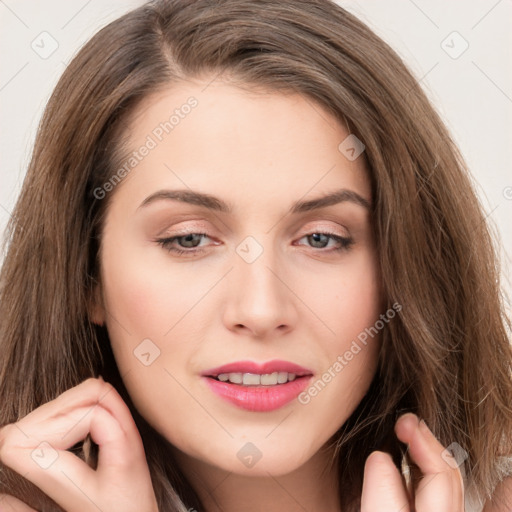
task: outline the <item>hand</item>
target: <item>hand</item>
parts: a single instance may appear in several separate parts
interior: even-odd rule
[[[464,512],[464,486],[462,476],[455,460],[446,452],[442,455],[444,448],[423,421],[419,424],[418,417],[410,412],[401,416],[395,425],[395,433],[401,441],[408,444],[411,457],[422,472],[423,477],[415,490],[414,503],[403,484],[401,476],[390,455],[379,451],[372,452],[366,461],[364,472],[361,512]],[[451,460],[450,465],[446,460]]]
[[[0,461],[37,486],[67,512],[97,512],[101,510],[112,512],[158,512],[157,505],[141,438],[128,407],[114,388],[101,378],[87,380],[62,394],[54,400],[41,406],[16,423],[0,428]],[[95,471],[86,462],[67,450],[86,438],[89,433],[92,439],[99,447],[98,464]],[[10,512],[24,512],[33,510],[10,497],[4,497],[0,505]]]

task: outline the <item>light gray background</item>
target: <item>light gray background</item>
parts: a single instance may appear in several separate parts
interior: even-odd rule
[[[512,136],[512,32],[509,27],[512,17],[512,0],[458,0],[450,2],[443,0],[339,0],[340,4],[356,14],[393,47],[406,61],[444,119],[459,145],[477,183],[478,191],[491,223],[502,242],[501,255],[505,280],[509,280],[512,251],[512,233],[509,220],[512,216]],[[65,67],[80,46],[105,24],[134,7],[142,4],[143,0],[44,0],[0,0],[0,147],[1,155],[0,178],[0,234],[2,234],[19,192],[29,159],[37,125],[48,97]],[[50,56],[43,54],[52,50],[52,44],[59,46]],[[468,49],[458,56],[468,43]]]

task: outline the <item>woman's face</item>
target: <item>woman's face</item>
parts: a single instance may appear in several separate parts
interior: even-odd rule
[[[379,337],[367,334],[381,314],[380,281],[369,216],[370,188],[364,162],[347,131],[323,108],[298,94],[256,93],[221,82],[200,81],[177,85],[144,101],[130,122],[128,135],[132,161],[127,158],[125,171],[114,170],[124,181],[115,187],[115,176],[105,187],[112,196],[102,238],[101,271],[103,306],[95,309],[94,321],[106,323],[120,373],[136,407],[149,423],[174,445],[178,457],[241,474],[282,475],[300,467],[311,458],[349,417],[366,392],[376,371]],[[337,200],[317,201],[330,194],[338,194]]]

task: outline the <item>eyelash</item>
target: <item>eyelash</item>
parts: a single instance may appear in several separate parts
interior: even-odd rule
[[[155,240],[155,242],[162,246],[166,251],[181,255],[194,255],[205,251],[201,249],[197,249],[185,250],[176,248],[171,245],[174,241],[192,235],[198,235],[202,237],[208,237],[207,233],[185,233],[181,235]],[[317,250],[321,252],[336,252],[347,251],[354,243],[353,239],[346,237],[342,237],[333,233],[317,231],[308,233],[301,237],[301,239],[316,234],[327,236],[340,244],[338,248],[328,250],[322,249]]]

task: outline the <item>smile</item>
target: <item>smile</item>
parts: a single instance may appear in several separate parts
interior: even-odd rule
[[[223,382],[232,382],[230,383],[246,386],[272,386],[285,383],[290,382],[296,379],[296,374],[285,372],[274,372],[270,374],[238,373],[227,373],[219,374],[216,379]]]
[[[308,385],[314,375],[310,370],[290,362],[276,360],[261,364],[248,361],[232,363],[203,372],[202,376],[209,389],[216,395],[235,406],[253,412],[268,412],[276,410],[288,404],[298,396]]]

